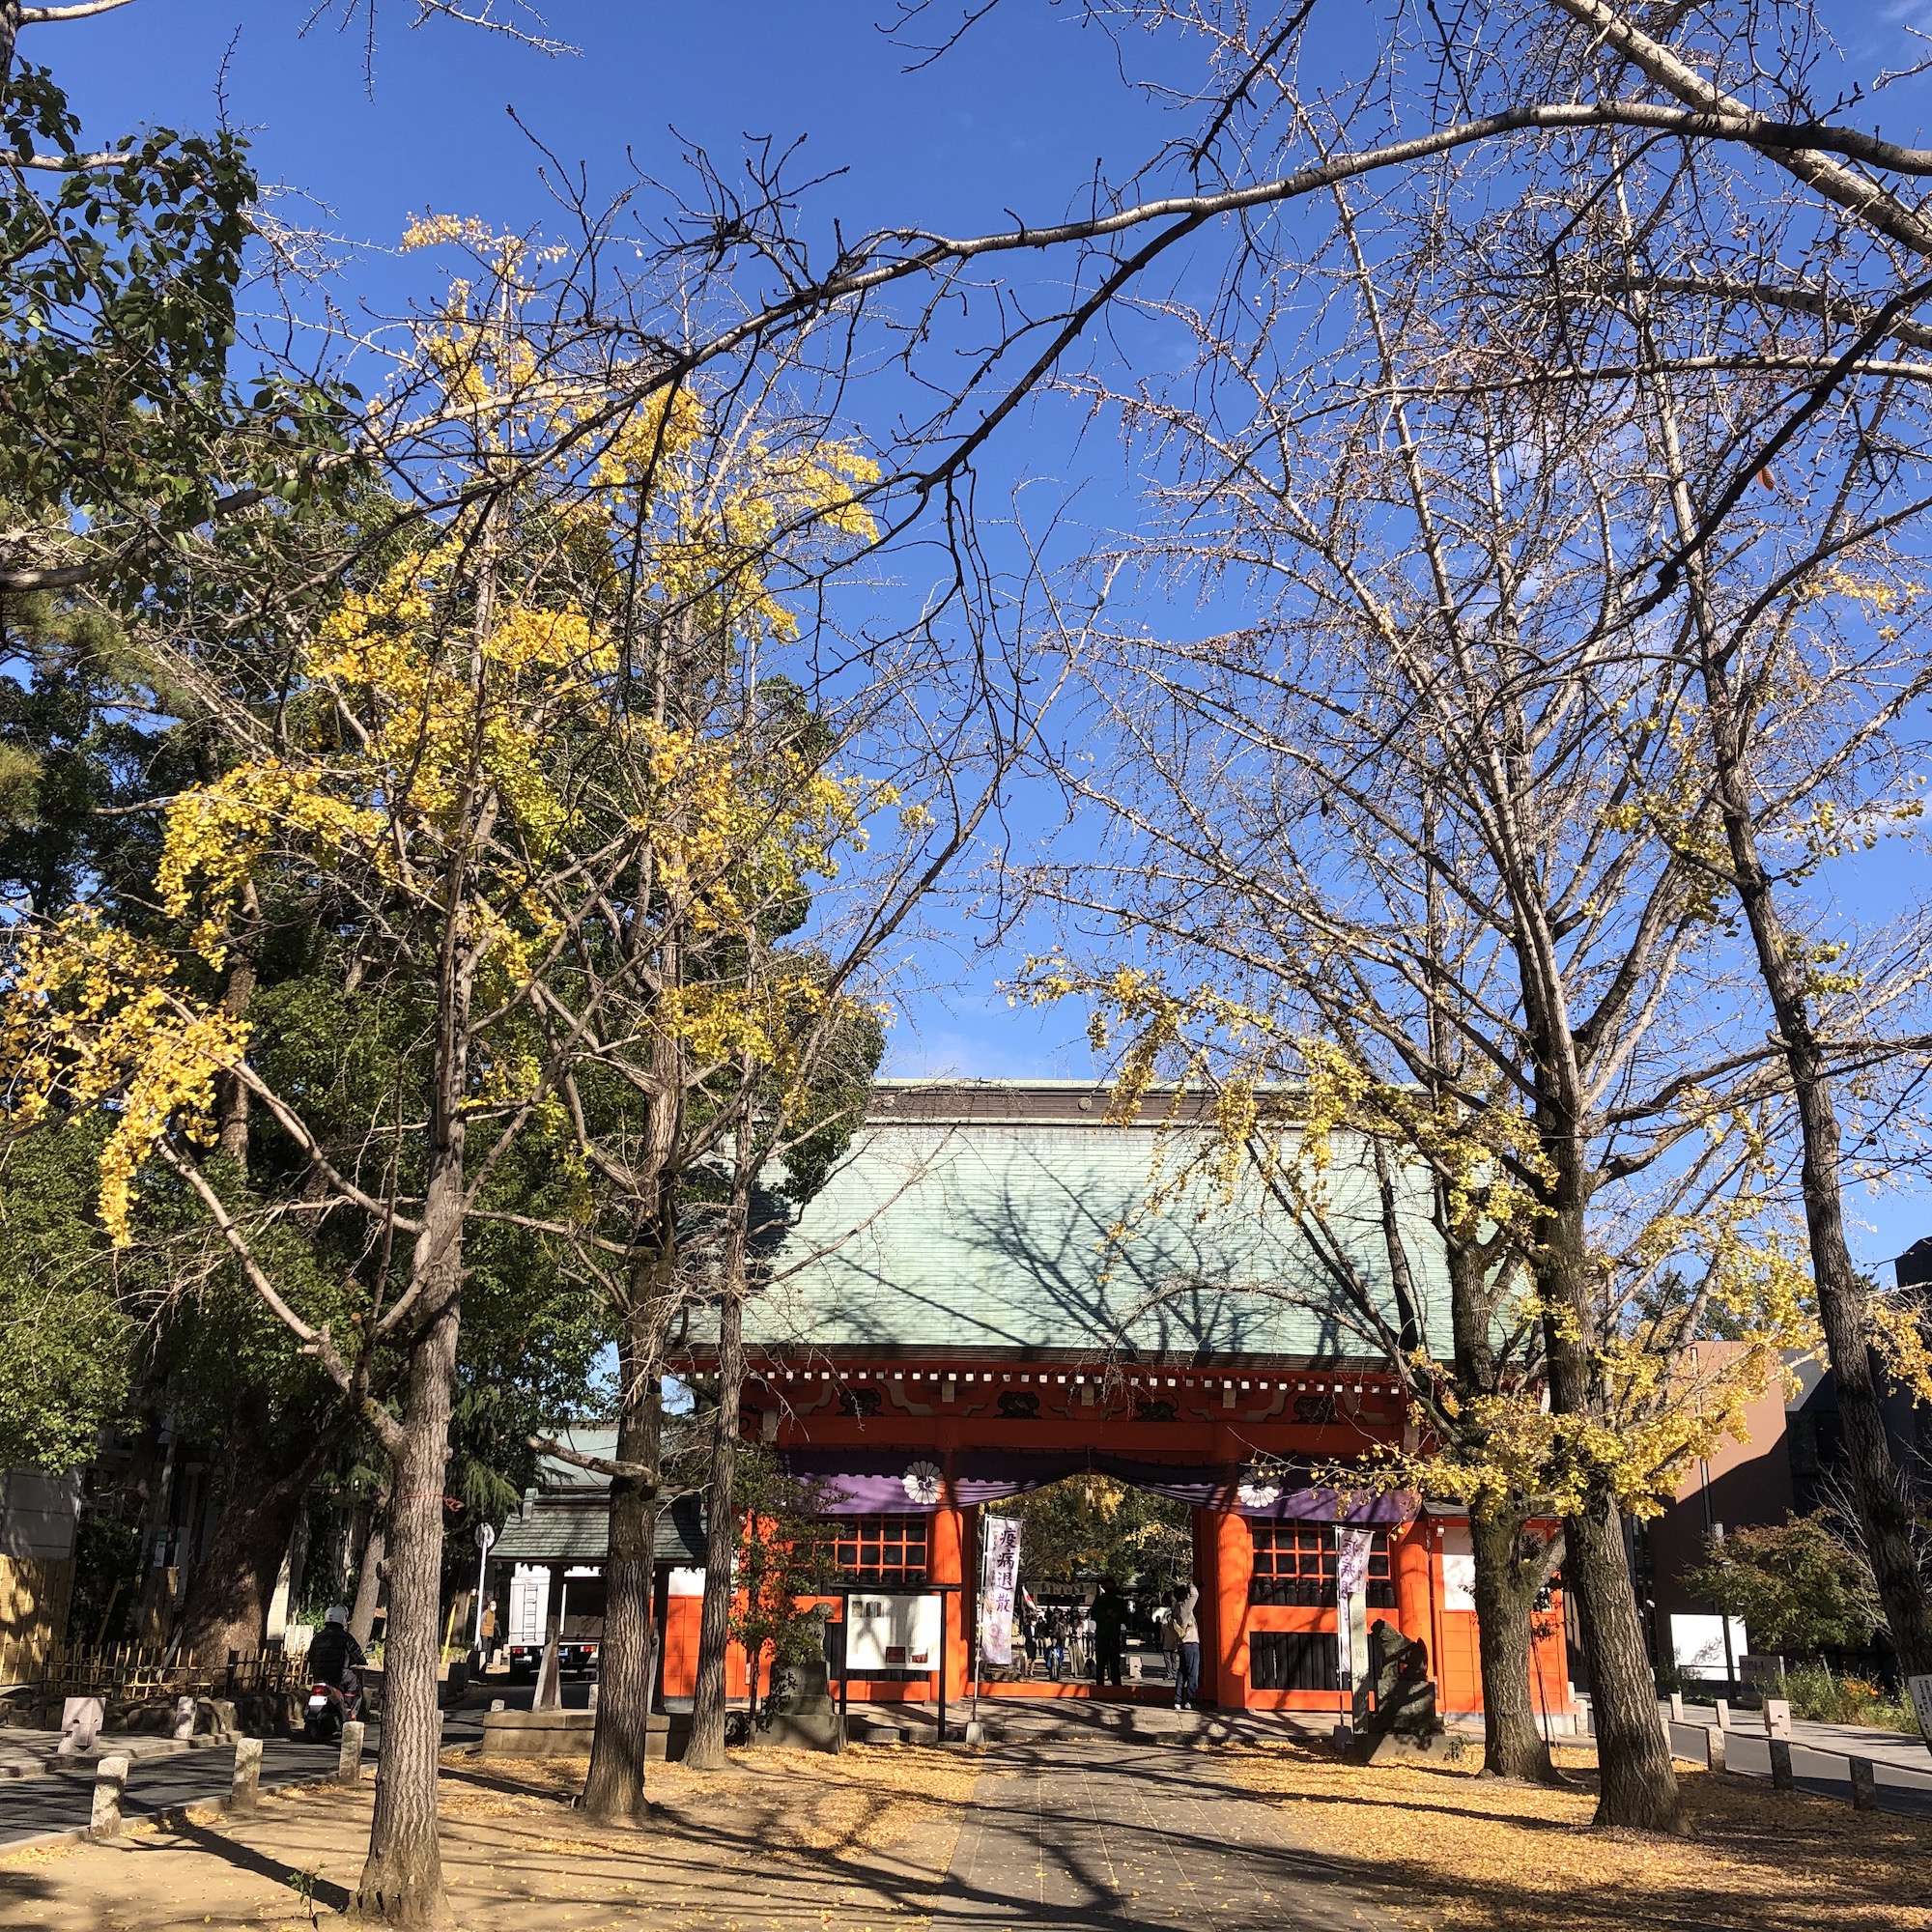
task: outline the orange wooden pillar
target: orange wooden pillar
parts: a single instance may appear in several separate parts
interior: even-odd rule
[[[1404,1635],[1429,1646],[1431,1675],[1438,1673],[1431,1572],[1432,1552],[1428,1520],[1420,1515],[1414,1520],[1389,1530],[1392,1577],[1397,1601],[1397,1624]]]
[[[942,1506],[934,1510],[929,1530],[928,1576],[931,1583],[963,1585],[966,1581],[970,1530],[965,1512],[955,1507]],[[966,1591],[962,1588],[945,1592],[942,1610],[946,1619],[946,1696],[950,1703],[967,1695],[970,1662],[971,1622]]]
[[[1253,1536],[1246,1519],[1232,1512],[1212,1512],[1213,1564],[1212,1682],[1214,1702],[1223,1709],[1246,1709],[1250,1673],[1247,1616],[1253,1567]],[[1208,1650],[1204,1641],[1204,1679],[1208,1673]],[[1209,1634],[1204,1619],[1204,1640]]]

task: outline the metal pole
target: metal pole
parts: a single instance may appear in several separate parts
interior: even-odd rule
[[[939,1597],[940,1610],[940,1633],[937,1727],[936,1742],[943,1745],[945,1741],[948,1670],[948,1619],[943,1592]]]
[[[1714,1523],[1710,1491],[1710,1472],[1707,1459],[1700,1459],[1700,1492],[1707,1544],[1721,1539],[1721,1533]],[[1726,1691],[1737,1692],[1739,1687],[1728,1613],[1720,1608],[1719,1615],[1726,1667]],[[1698,1350],[1694,1348],[1690,1350],[1690,1365],[1693,1375],[1699,1370]],[[1695,1395],[1696,1416],[1701,1425],[1701,1388]],[[1671,1664],[1675,1667],[1675,1647],[1673,1639]]]
[[[839,1710],[841,1746],[845,1738],[848,1727],[850,1675],[851,1671],[849,1616],[851,1593],[850,1586],[841,1589],[841,1662]]]
[[[488,1546],[483,1546],[479,1552],[479,1571],[474,1622],[473,1648],[477,1653],[480,1661],[483,1634],[482,1630],[487,1574],[490,1550]]]
[[[983,1612],[984,1573],[987,1550],[987,1542],[982,1532],[980,1539],[979,1561],[980,1573],[976,1590],[971,1656],[971,1711],[970,1723],[977,1724],[980,1689],[981,1635],[980,1624]]]

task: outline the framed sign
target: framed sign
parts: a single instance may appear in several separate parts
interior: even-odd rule
[[[848,1600],[846,1614],[846,1669],[858,1677],[882,1670],[936,1671],[939,1667],[944,1598],[936,1594],[856,1592]]]
[[[1932,1749],[1932,1675],[1913,1676],[1909,1681],[1909,1688],[1921,1736]]]

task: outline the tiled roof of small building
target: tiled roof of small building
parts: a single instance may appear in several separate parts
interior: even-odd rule
[[[1249,1173],[1228,1194],[1204,1176],[1153,1213],[1147,1206],[1159,1163],[1172,1176],[1186,1151],[1156,1129],[1174,1095],[1152,1094],[1134,1124],[1109,1124],[1106,1093],[1081,1083],[971,1082],[938,1085],[884,1082],[850,1155],[770,1256],[773,1285],[753,1296],[746,1312],[747,1342],[771,1350],[1090,1356],[1122,1350],[1143,1357],[1322,1361],[1380,1354],[1347,1327],[1331,1275],[1311,1241]],[[1338,1136],[1324,1179],[1327,1223],[1350,1264],[1386,1297],[1391,1271],[1375,1174],[1361,1146]],[[1403,1225],[1433,1344],[1446,1350],[1446,1296],[1424,1189],[1414,1178],[1400,1181]]]
[[[607,1560],[609,1545],[608,1482],[602,1477],[546,1458],[540,1474],[545,1488],[526,1492],[522,1510],[505,1523],[492,1551],[494,1561],[599,1566]],[[702,1567],[707,1550],[701,1499],[691,1493],[677,1496],[657,1518],[655,1562],[680,1568]],[[615,1431],[581,1429],[571,1432],[571,1444],[586,1454],[609,1457],[614,1452]]]

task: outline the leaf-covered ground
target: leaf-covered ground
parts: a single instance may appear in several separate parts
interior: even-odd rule
[[[729,1773],[707,1779],[674,1767],[652,1767],[653,1820],[635,1832],[596,1827],[570,1806],[586,1770],[582,1759],[507,1764],[460,1751],[445,1758],[441,1804],[445,1872],[457,1922],[467,1932],[592,1932],[601,1926],[711,1932],[823,1932],[823,1927],[909,1928],[923,1925],[949,1862],[979,1767],[927,1751],[850,1749],[840,1759],[784,1751],[736,1753]],[[253,1820],[206,1819],[176,1831],[134,1831],[119,1841],[0,1858],[0,1923],[66,1932],[190,1932],[190,1928],[302,1928],[330,1919],[346,1903],[365,1852],[372,1787],[267,1797]]]
[[[1595,1801],[1593,1758],[1559,1752],[1570,1785],[1558,1791],[1481,1777],[1474,1752],[1462,1764],[1347,1768],[1315,1749],[1284,1744],[1243,1751],[1236,1768],[1238,1783],[1280,1798],[1302,1841],[1334,1854],[1356,1888],[1377,1900],[1396,1924],[1508,1932],[1594,1926],[1730,1932],[1914,1932],[1932,1927],[1932,1822],[1853,1811],[1848,1805],[1698,1772],[1679,1773],[1691,1834],[1684,1840],[1589,1829]]]

